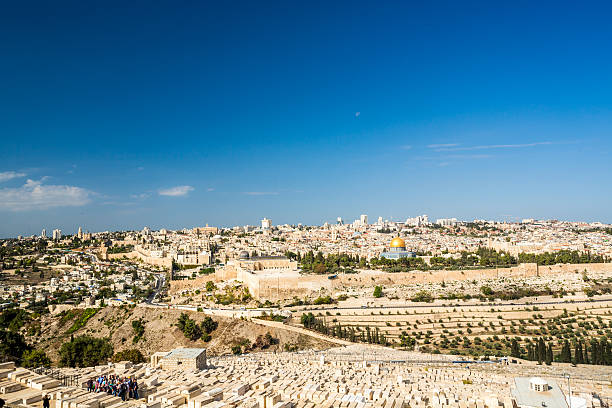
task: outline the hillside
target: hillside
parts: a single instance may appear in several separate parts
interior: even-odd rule
[[[27,338],[30,343],[44,350],[53,361],[57,361],[59,349],[64,342],[70,341],[70,336],[89,335],[96,337],[109,337],[116,352],[126,349],[137,348],[146,356],[158,351],[166,351],[178,347],[206,347],[210,356],[231,353],[232,346],[245,342],[245,338],[251,344],[255,343],[256,339],[268,333],[279,342],[268,347],[264,351],[284,350],[286,344],[295,349],[324,349],[334,345],[330,343],[281,329],[265,327],[249,321],[214,316],[213,320],[218,321],[218,328],[211,333],[212,338],[208,343],[201,340],[193,341],[186,338],[175,324],[182,313],[186,313],[192,319],[199,323],[206,315],[202,313],[137,307],[106,307],[99,310],[87,320],[87,311],[92,314],[94,309],[74,309],[67,313],[54,316],[46,316],[41,319],[41,336]],[[144,327],[144,335],[134,344],[135,331],[132,327],[133,320],[140,320]]]

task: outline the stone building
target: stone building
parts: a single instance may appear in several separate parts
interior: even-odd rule
[[[200,370],[206,368],[206,348],[180,348],[173,350],[158,360],[161,368],[165,370]]]

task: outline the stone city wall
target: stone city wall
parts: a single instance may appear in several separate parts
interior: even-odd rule
[[[125,253],[117,253],[115,254],[103,252],[100,253],[100,258],[103,260],[110,260],[127,258],[128,259],[139,259],[143,262],[150,265],[157,266],[161,266],[165,268],[172,268],[172,259],[168,257],[162,258],[155,257],[151,257],[143,253],[136,251],[132,251]]]
[[[204,287],[206,280],[219,280],[235,278],[244,283],[253,297],[273,300],[307,296],[336,290],[340,290],[344,287],[354,287],[401,284],[416,284],[469,280],[493,279],[502,277],[517,278],[522,278],[573,273],[593,273],[612,272],[612,263],[592,264],[561,264],[549,266],[538,266],[534,263],[530,263],[508,268],[492,268],[472,270],[452,270],[418,271],[394,273],[375,271],[362,271],[356,274],[342,274],[334,279],[328,279],[328,275],[316,275],[282,276],[258,275],[243,271],[236,273],[228,273],[229,268],[217,271],[216,275],[200,277],[195,280],[177,281],[171,282],[171,294],[184,289]]]
[[[358,274],[339,275],[337,279],[333,280],[335,289],[344,286],[354,287],[387,284],[405,284],[445,282],[453,281],[491,279],[504,277],[517,278],[575,273],[591,273],[612,272],[612,263],[586,264],[561,264],[549,266],[538,266],[534,263],[530,263],[508,268],[494,268],[471,270],[453,270],[419,271],[392,273],[388,273],[377,271],[364,271]]]

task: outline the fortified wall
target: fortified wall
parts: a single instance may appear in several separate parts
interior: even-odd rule
[[[155,266],[160,266],[166,268],[172,268],[172,259],[168,257],[162,258],[149,256],[143,253],[139,252],[135,250],[130,252],[122,253],[108,253],[104,247],[98,254],[99,258],[103,260],[110,260],[127,258],[128,259],[138,259],[147,264]]]
[[[612,272],[612,263],[572,264],[560,264],[548,266],[539,266],[534,263],[525,263],[514,267],[504,268],[493,268],[469,270],[450,270],[418,271],[391,273],[376,271],[366,271],[356,274],[340,275],[334,281],[334,288],[345,286],[353,287],[358,286],[368,286],[386,284],[399,284],[430,283],[469,280],[494,279],[503,277],[514,278],[521,278],[543,276],[552,276],[560,274],[587,272],[591,273]]]
[[[612,273],[612,263],[572,264],[562,264],[547,266],[539,266],[534,263],[527,263],[508,268],[492,268],[472,270],[451,270],[417,271],[394,273],[375,271],[364,271],[354,274],[342,274],[334,279],[329,279],[327,275],[302,275],[290,269],[279,269],[272,272],[266,269],[259,271],[255,271],[229,265],[225,268],[218,270],[215,275],[211,275],[200,277],[195,280],[172,281],[171,293],[175,293],[180,290],[190,288],[202,288],[209,279],[217,281],[235,279],[244,283],[253,297],[274,300],[310,296],[342,289],[346,287],[361,287],[366,286],[404,284],[404,285],[468,280],[494,279],[503,277],[514,278],[522,278],[542,276],[551,276],[572,273],[600,273],[605,272]]]
[[[355,274],[343,274],[334,279],[328,279],[327,275],[303,275],[277,279],[263,278],[258,279],[258,294],[253,296],[269,299],[290,298],[294,296],[302,297],[327,291],[340,290],[346,287],[361,287],[366,286],[404,284],[404,285],[454,281],[492,279],[504,277],[513,278],[523,278],[541,276],[551,276],[570,273],[598,273],[607,272],[612,274],[612,263],[576,264],[562,264],[547,266],[539,266],[533,262],[508,268],[493,268],[473,270],[453,270],[417,271],[394,273],[375,271],[365,271]]]

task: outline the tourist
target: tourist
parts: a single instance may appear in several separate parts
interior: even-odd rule
[[[136,379],[134,379],[133,384],[133,398],[135,399],[139,399],[138,388],[138,383]]]
[[[49,395],[45,394],[45,396],[43,398],[43,408],[50,408],[50,399]]]

